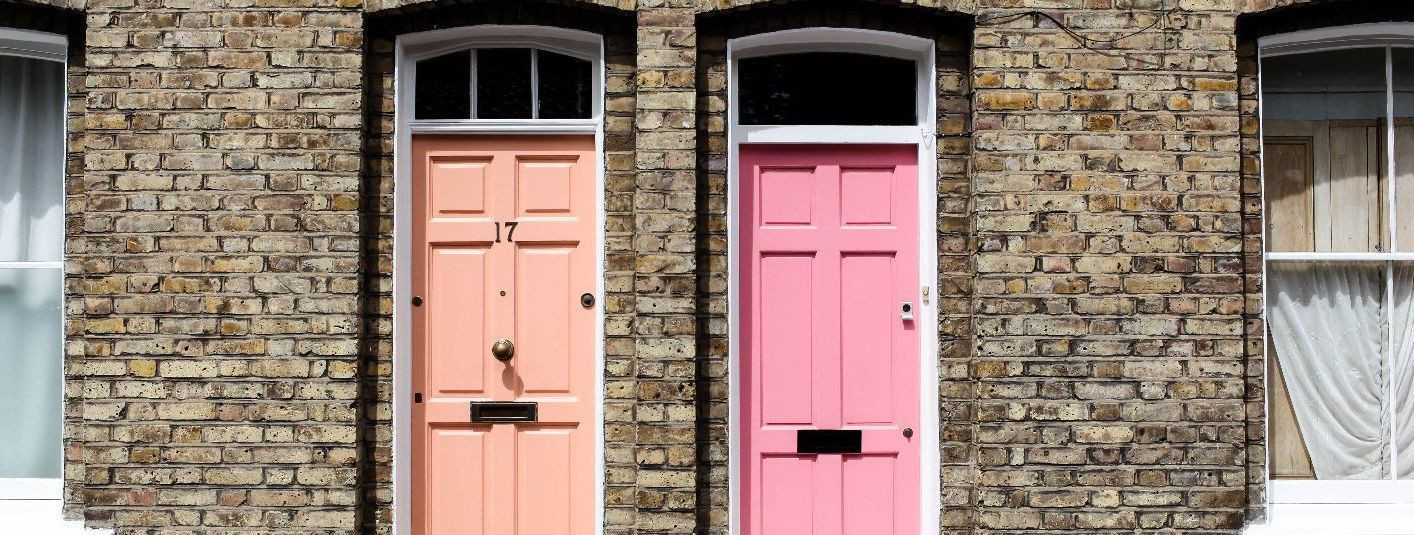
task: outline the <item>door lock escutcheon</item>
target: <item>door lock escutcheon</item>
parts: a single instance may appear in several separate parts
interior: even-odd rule
[[[491,348],[492,355],[498,360],[504,362],[508,361],[514,356],[515,348],[513,343],[510,340],[502,338],[494,342]]]
[[[902,302],[900,305],[900,309],[901,319],[904,321],[914,321],[914,307],[912,302]]]
[[[589,308],[593,306],[595,302],[595,298],[593,294],[587,292],[580,295],[580,302],[581,306],[585,308]]]

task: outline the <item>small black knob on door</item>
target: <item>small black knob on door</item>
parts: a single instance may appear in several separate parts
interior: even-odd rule
[[[593,306],[595,302],[595,298],[593,294],[589,293],[583,293],[580,298],[580,302],[583,307],[588,308]]]
[[[412,296],[411,302],[414,307],[419,307],[423,304],[423,300],[421,296]]]
[[[912,427],[905,427],[902,431],[903,436],[906,438],[911,438],[914,433],[914,431],[910,428]]]

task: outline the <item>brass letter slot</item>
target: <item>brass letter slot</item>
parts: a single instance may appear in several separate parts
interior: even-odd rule
[[[862,430],[803,430],[797,430],[797,453],[808,454],[834,454],[861,453]]]
[[[472,402],[470,406],[470,417],[472,423],[498,423],[531,422],[537,421],[537,404],[533,402]]]

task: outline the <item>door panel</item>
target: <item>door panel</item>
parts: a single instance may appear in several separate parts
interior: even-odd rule
[[[919,427],[919,341],[915,322],[901,318],[901,303],[919,306],[917,176],[916,145],[743,145],[740,152],[741,260],[742,475],[744,533],[751,535],[837,535],[918,534],[920,508],[919,437],[904,438],[903,429]],[[841,454],[797,454],[796,431],[803,429],[840,429],[860,431],[861,452]]]
[[[413,309],[413,387],[424,401],[413,403],[414,527],[421,535],[527,535],[549,533],[581,535],[593,532],[595,384],[594,309],[580,305],[580,295],[595,292],[597,253],[595,155],[592,136],[415,136],[413,140],[413,293],[424,301]],[[535,402],[538,416],[534,422],[471,423],[472,402]],[[490,346],[503,337],[515,345],[514,355],[505,363],[492,356]]]
[[[430,249],[430,272],[432,286],[439,290],[438,299],[426,301],[430,332],[456,332],[457,336],[429,337],[429,389],[435,393],[448,395],[456,393],[479,394],[485,391],[484,380],[489,363],[464,350],[469,347],[489,347],[490,342],[485,337],[484,304],[487,248],[475,246],[437,246]]]

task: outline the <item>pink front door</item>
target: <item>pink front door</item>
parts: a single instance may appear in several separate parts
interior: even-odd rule
[[[918,321],[905,318],[904,303],[919,317],[917,151],[914,145],[743,145],[740,150],[741,390],[742,475],[741,484],[745,535],[918,535],[920,511],[919,426],[919,349]],[[851,437],[857,437],[858,453],[798,453],[820,445],[813,430],[845,430],[833,435],[849,451]]]
[[[415,136],[412,141],[413,345],[413,526],[417,535],[588,535],[594,531],[595,313],[591,299],[595,293],[597,257],[595,143],[590,136],[446,136]],[[492,352],[499,339],[510,343]]]

